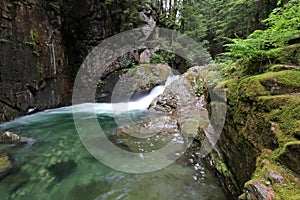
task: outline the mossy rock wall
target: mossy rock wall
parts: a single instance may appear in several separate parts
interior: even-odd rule
[[[245,193],[239,198],[250,199],[298,199],[300,191],[299,171],[300,161],[299,157],[300,147],[299,142],[300,118],[300,72],[297,70],[282,70],[284,71],[270,72],[254,76],[228,80],[220,84],[225,85],[227,96],[227,111],[225,125],[217,146],[222,155],[222,160],[231,171],[241,193]]]

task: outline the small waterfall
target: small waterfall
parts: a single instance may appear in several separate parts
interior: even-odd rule
[[[135,101],[131,101],[127,103],[84,103],[76,105],[59,108],[49,110],[31,115],[32,116],[40,115],[57,114],[78,113],[82,112],[84,113],[111,114],[115,112],[126,112],[134,110],[147,110],[153,100],[164,92],[165,88],[169,85],[174,81],[178,80],[179,76],[170,76],[167,80],[165,84],[166,85],[160,85],[153,88],[149,94]],[[31,118],[30,116],[26,116],[25,118],[27,117]]]
[[[151,90],[150,94],[138,100],[133,102],[129,102],[129,109],[139,109],[144,110],[148,108],[153,100],[164,92],[165,86],[157,86]]]
[[[126,103],[85,103],[71,106],[48,110],[44,111],[48,114],[59,114],[76,112],[80,112],[95,113],[100,114],[107,113],[107,114],[115,112],[125,112],[133,110],[146,110],[150,105],[153,99],[154,99],[158,96],[164,92],[165,86],[160,85],[153,88],[149,94],[135,101],[133,101]]]
[[[158,96],[164,92],[165,86],[157,86],[153,88],[149,94],[144,97],[140,98],[139,100],[133,101],[126,103],[118,103],[108,104],[102,103],[104,104],[99,104],[97,105],[101,108],[100,109],[104,107],[105,108],[115,112],[124,112],[132,110],[146,110],[150,105],[153,100]]]

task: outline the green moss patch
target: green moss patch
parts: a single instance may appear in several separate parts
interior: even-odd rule
[[[257,161],[257,168],[251,180],[246,183],[245,186],[246,188],[248,184],[259,183],[274,190],[274,195],[273,200],[284,200],[299,199],[300,195],[299,190],[300,192],[300,179],[290,170],[286,168],[281,166],[273,160],[267,159],[274,153],[269,151],[264,151]]]
[[[300,174],[300,141],[293,141],[285,144],[283,148],[279,151],[278,155],[274,156],[276,161],[286,166],[290,169],[298,174]]]
[[[254,100],[256,97],[261,96],[276,95],[290,93],[295,93],[300,92],[300,72],[291,70],[283,70],[285,71],[274,72],[270,72],[246,78],[241,81],[239,87],[240,94],[241,98],[245,99]]]
[[[271,114],[272,120],[277,121],[279,124],[280,128],[285,134],[286,135],[290,135],[295,137],[299,136],[300,128],[300,122],[299,124],[300,118],[300,99],[296,97],[294,97],[287,100],[285,104],[280,106],[278,110],[275,112],[274,110]]]
[[[280,107],[285,105],[287,101],[288,101],[294,97],[291,95],[275,95],[273,96],[264,96],[258,97],[257,102],[257,107],[261,109],[261,111],[269,112]]]
[[[288,68],[280,67],[273,71],[258,75],[241,78],[235,78],[219,83],[218,87],[225,87],[227,98],[227,112],[225,130],[226,137],[230,137],[230,147],[221,147],[220,149],[225,150],[224,155],[230,164],[232,173],[239,185],[242,181],[236,175],[242,173],[247,173],[249,169],[237,168],[232,167],[238,165],[242,160],[242,156],[246,156],[246,152],[235,152],[231,155],[230,149],[242,149],[240,145],[247,144],[252,148],[248,150],[257,153],[250,161],[256,162],[256,169],[254,175],[250,175],[248,181],[245,185],[246,191],[248,186],[249,191],[252,192],[257,188],[261,188],[263,192],[274,195],[272,199],[300,199],[300,132],[300,71],[296,67]],[[222,162],[215,161],[219,171],[224,174],[228,173],[224,167]],[[232,157],[239,158],[238,160],[232,160]],[[248,198],[246,193],[243,198]]]

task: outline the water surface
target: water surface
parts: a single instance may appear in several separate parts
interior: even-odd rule
[[[11,199],[31,200],[40,199],[62,199],[75,200],[84,199],[115,200],[119,199],[130,200],[219,200],[228,199],[213,174],[204,167],[202,163],[191,164],[188,158],[177,162],[161,170],[149,173],[141,174],[131,174],[118,171],[110,168],[104,165],[90,155],[83,145],[75,129],[73,117],[70,107],[57,109],[43,112],[21,118],[11,122],[0,125],[0,131],[4,131],[8,130],[16,133],[24,137],[34,138],[37,142],[30,144],[21,146],[5,145],[0,145],[0,153],[7,152],[11,155],[15,164],[15,171],[0,182],[0,192],[2,200]],[[101,104],[98,104],[99,111],[97,117],[103,129],[108,132],[117,127],[110,112],[105,109],[101,111]],[[143,118],[147,118],[144,111],[133,111],[132,115],[139,119]],[[150,142],[155,146],[159,141],[154,140]]]

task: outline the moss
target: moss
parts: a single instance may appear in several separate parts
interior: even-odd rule
[[[247,78],[241,81],[239,88],[240,97],[243,99],[248,100],[246,99],[253,100],[258,96],[265,96],[270,94],[270,92],[266,90],[266,88],[262,85],[260,81],[260,77],[255,76],[253,77]]]
[[[246,194],[244,193],[237,198],[240,200],[246,200]]]
[[[298,70],[298,71],[300,70],[300,66],[289,65],[277,64],[278,65],[273,65],[269,70],[269,71],[276,72],[286,70]]]
[[[0,43],[7,43],[12,41],[9,40],[4,38],[0,38]]]
[[[274,190],[274,200],[285,200],[296,199],[299,197],[300,185],[299,178],[295,176],[293,172],[288,169],[286,169],[272,160],[267,159],[274,153],[270,151],[264,151],[257,161],[257,169],[254,174],[252,179],[245,184],[245,186],[252,183],[259,182],[263,184],[269,184]],[[277,179],[272,175],[272,174],[276,175]]]
[[[296,96],[294,96],[287,100],[285,104],[279,107],[279,110],[276,112],[271,113],[272,119],[280,124],[280,128],[284,131],[285,135],[297,136],[299,134],[299,130],[300,110],[300,99]]]
[[[298,174],[300,174],[300,141],[289,141],[291,142],[287,142],[283,147],[284,148],[279,149],[275,155],[273,157],[274,160],[286,166]]]
[[[225,87],[227,98],[227,111],[226,122],[223,134],[226,135],[227,140],[221,137],[222,142],[230,145],[218,147],[223,151],[223,155],[228,162],[232,173],[229,173],[225,164],[216,154],[212,157],[219,172],[229,177],[236,178],[236,182],[240,184],[239,187],[243,187],[243,180],[249,180],[247,184],[259,182],[267,187],[273,188],[275,193],[274,199],[299,199],[300,180],[297,178],[298,166],[300,166],[299,149],[300,143],[299,139],[300,135],[300,94],[300,75],[300,71],[293,69],[291,70],[277,70],[258,75],[240,78],[234,78],[219,83],[216,87]],[[270,175],[271,171],[282,176],[285,182],[283,184],[275,182]],[[248,166],[255,162],[256,158],[256,169],[254,175],[250,174]],[[247,176],[241,176],[241,174],[247,174]],[[255,165],[252,172],[254,171]]]
[[[239,87],[240,96],[245,99],[253,100],[259,96],[267,96],[271,94],[280,94],[296,92],[300,92],[300,72],[291,70],[286,70],[278,72],[270,72],[246,78],[241,81]]]
[[[286,86],[300,87],[300,73],[299,71],[289,70],[283,70],[285,71],[275,72],[271,72],[267,73],[263,78],[262,76],[261,82],[272,81],[274,80],[279,84]],[[261,76],[260,74],[259,76]]]
[[[294,65],[300,65],[300,44],[292,44],[294,45],[286,46],[285,46],[281,48],[275,49],[274,52],[276,54],[275,58],[276,57],[275,63],[291,64]]]
[[[238,87],[238,79],[231,79],[219,83],[216,87],[217,89],[225,87],[226,96],[228,101],[228,104],[235,105],[237,102],[239,98]]]
[[[284,106],[288,100],[292,99],[294,97],[291,95],[275,95],[273,96],[262,96],[257,98],[257,104],[256,106],[262,110],[260,111],[264,111],[269,112],[275,109],[277,109],[281,106]]]
[[[215,152],[211,152],[210,154],[211,158],[214,163],[215,167],[218,172],[224,176],[232,183],[236,190],[239,190],[239,187],[237,182],[234,177],[232,172],[231,171],[223,161],[217,156]]]

